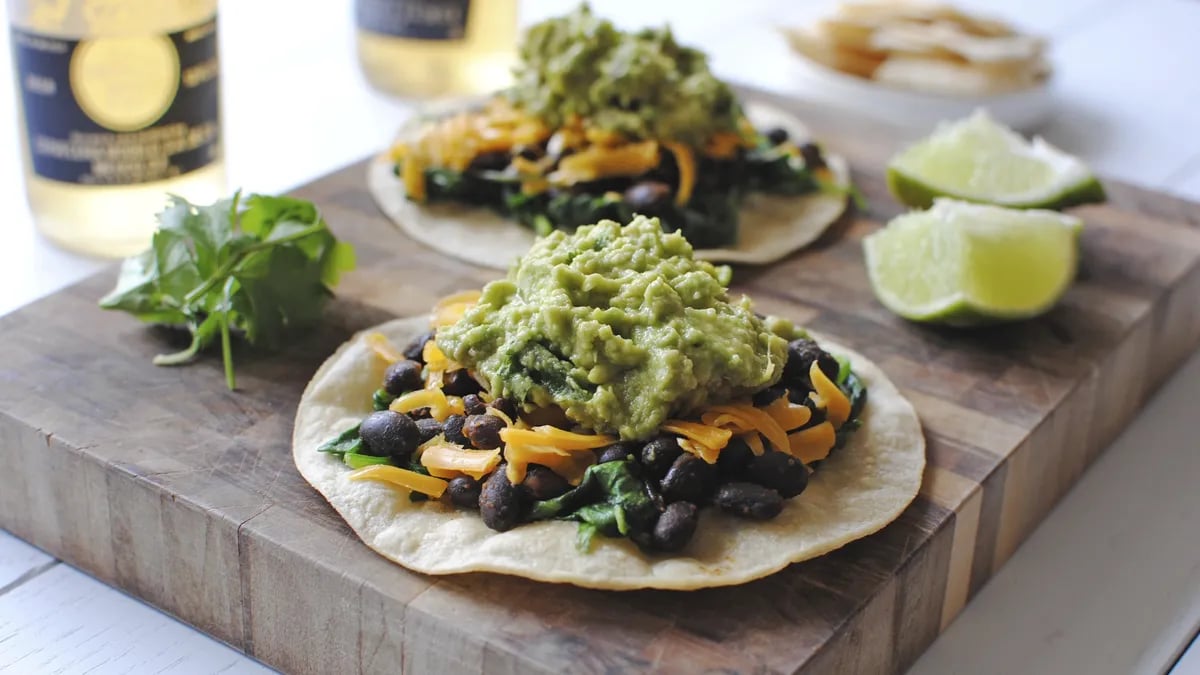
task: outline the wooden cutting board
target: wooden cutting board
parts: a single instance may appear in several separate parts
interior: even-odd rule
[[[898,320],[873,300],[862,265],[860,239],[901,210],[884,189],[883,166],[897,140],[780,100],[807,117],[829,146],[849,157],[870,207],[846,217],[814,247],[769,268],[736,268],[735,286],[755,297],[762,310],[792,317],[857,349],[881,365],[914,403],[925,425],[929,464],[920,496],[899,520],[872,537],[745,586],[694,592],[601,592],[482,574],[434,578],[404,571],[366,549],[292,466],[289,443],[293,413],[303,386],[322,360],[352,332],[395,315],[423,313],[438,296],[496,277],[441,256],[405,238],[379,215],[363,186],[364,164],[355,164],[295,191],[318,204],[339,235],[358,245],[361,269],[346,278],[322,328],[278,354],[237,353],[240,391],[226,391],[218,357],[175,370],[150,366],[151,356],[175,347],[179,336],[97,308],[96,301],[115,281],[111,270],[0,319],[0,526],[277,668],[301,673],[722,672],[752,673],[891,672],[906,669],[994,572],[1200,338],[1200,206],[1110,182],[1111,203],[1077,209],[1086,222],[1080,278],[1057,309],[1036,321],[972,332],[924,327]]]

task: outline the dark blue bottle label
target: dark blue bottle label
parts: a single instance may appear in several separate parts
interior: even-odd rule
[[[71,40],[11,29],[15,71],[24,108],[25,128],[34,173],[44,178],[69,183],[97,185],[130,185],[167,179],[200,169],[218,159],[220,150],[216,19],[169,35]]]
[[[471,0],[355,0],[357,26],[364,30],[409,39],[432,40],[461,40],[465,36]]]

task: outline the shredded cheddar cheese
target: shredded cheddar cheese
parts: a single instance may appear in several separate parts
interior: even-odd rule
[[[478,480],[491,473],[499,465],[501,452],[499,449],[489,450],[469,450],[455,444],[442,442],[425,446],[420,454],[420,463],[435,477],[450,479],[464,474]]]
[[[807,429],[789,434],[788,439],[790,444],[789,453],[806,464],[823,459],[828,456],[836,441],[836,436],[834,428],[830,422],[826,421]]]
[[[385,482],[415,492],[419,492],[434,498],[439,498],[445,490],[448,484],[446,480],[393,466],[384,464],[377,464],[364,467],[351,472],[348,477],[351,480],[372,480]]]
[[[675,198],[676,205],[685,206],[691,198],[696,178],[696,164],[694,156],[690,148],[682,143],[674,142],[669,142],[662,145],[674,155],[679,172],[679,184]]]
[[[746,433],[739,436],[747,445],[755,456],[762,456],[765,452],[765,447],[761,437],[758,433],[754,432]]]
[[[567,185],[596,180],[600,178],[616,176],[636,176],[647,172],[659,165],[659,147],[656,141],[644,141],[610,148],[599,146],[590,146],[583,150],[563,158],[559,164],[559,168],[547,177],[553,184]]]
[[[372,332],[366,336],[366,343],[374,353],[387,363],[391,364],[404,359],[403,355],[382,333],[376,332]]]
[[[430,325],[434,328],[438,328],[455,323],[462,317],[464,313],[478,303],[482,291],[476,290],[468,290],[455,293],[440,299],[433,308]]]
[[[572,452],[549,446],[527,445],[509,443],[504,446],[503,454],[506,461],[506,476],[515,486],[524,480],[529,463],[545,466],[568,481],[572,485],[578,485],[588,467],[597,460],[593,452]]]
[[[748,403],[711,406],[707,412],[718,414],[727,414],[740,419],[743,423],[761,434],[778,451],[787,452],[789,447],[786,433],[774,419],[764,411]]]
[[[806,406],[790,403],[786,393],[763,408],[765,412],[775,420],[784,431],[791,431],[809,423],[813,412]]]
[[[715,464],[719,457],[720,451],[724,448],[714,448],[686,438],[680,438],[677,443],[683,450],[700,458],[708,464]]]
[[[680,446],[692,453],[696,454],[709,463],[714,463],[720,451],[727,445],[733,434],[729,429],[724,429],[706,424],[681,420],[669,420],[660,426],[661,430],[678,434],[684,437],[680,442]],[[690,449],[693,446],[699,446],[708,452]]]
[[[527,429],[521,429],[510,426],[500,431],[501,440],[506,444],[527,445],[550,447],[565,451],[572,451],[589,450],[604,447],[615,442],[613,436],[592,434],[581,434],[568,431],[547,425],[543,425]]]
[[[405,394],[393,400],[389,407],[393,412],[407,413],[423,408],[428,407],[433,418],[439,421],[443,421],[452,414],[463,414],[465,410],[461,399],[457,397],[448,398],[441,389],[427,388]]]
[[[828,419],[832,422],[835,428],[840,427],[848,419],[851,407],[850,401],[837,385],[824,374],[815,359],[810,368],[809,375],[815,390],[810,396],[818,406],[823,407],[826,411]]]

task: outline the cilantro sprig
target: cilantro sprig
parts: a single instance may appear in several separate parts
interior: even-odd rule
[[[166,209],[157,216],[159,225],[148,250],[124,261],[115,288],[99,302],[102,308],[126,311],[145,322],[186,327],[193,339],[183,351],[155,356],[155,365],[169,366],[187,363],[219,337],[227,385],[235,388],[230,334],[236,332],[254,346],[270,350],[278,349],[291,331],[315,325],[342,272],[355,268],[354,250],[349,244],[337,241],[312,203],[294,198],[252,195],[244,199],[238,194],[208,206],[195,205],[172,195]]]

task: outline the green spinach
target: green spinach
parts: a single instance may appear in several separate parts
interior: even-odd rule
[[[579,521],[577,544],[581,551],[588,551],[595,533],[610,537],[626,536],[639,543],[646,543],[658,514],[658,507],[648,491],[646,483],[635,473],[633,462],[629,460],[619,460],[593,465],[588,468],[578,486],[559,497],[534,503],[530,513],[530,520],[560,519]]]

